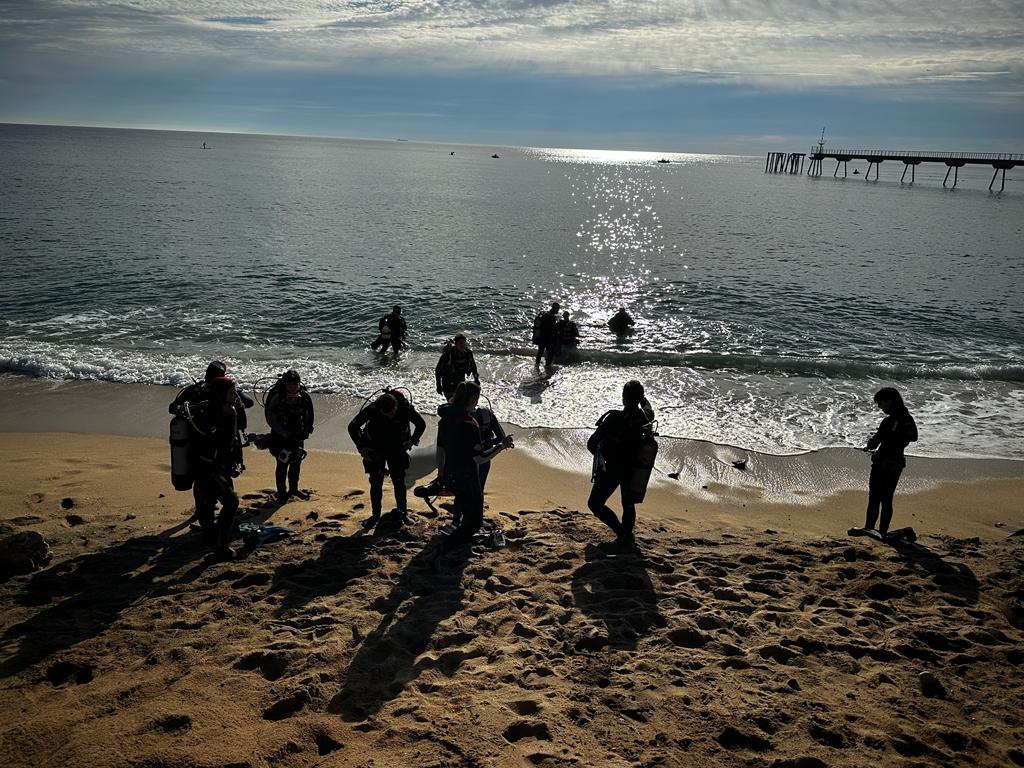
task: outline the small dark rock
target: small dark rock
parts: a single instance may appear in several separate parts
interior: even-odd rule
[[[61,500],[60,504],[62,509],[67,510],[71,509],[75,506],[75,502],[71,497],[66,497]]]
[[[923,695],[929,698],[944,698],[948,695],[944,686],[933,673],[925,671],[918,675],[918,681],[920,689]]]
[[[41,535],[34,531],[24,531],[6,536],[0,539],[0,579],[5,579],[12,575],[30,573],[43,567],[52,560],[52,554],[48,545]]]
[[[73,527],[83,524],[86,521],[82,517],[76,514],[70,514],[66,515],[65,519],[68,524]]]

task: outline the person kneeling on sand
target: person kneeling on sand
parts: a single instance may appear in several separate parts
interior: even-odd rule
[[[459,522],[456,528],[443,542],[441,552],[446,553],[458,548],[468,546],[475,534],[480,530],[483,520],[483,497],[479,467],[502,451],[514,447],[512,436],[506,435],[499,443],[486,446],[479,424],[474,416],[480,397],[480,386],[465,380],[457,386],[450,407],[454,412],[450,426],[446,432],[444,473],[446,485],[454,491],[454,513]]]
[[[636,513],[635,505],[643,500],[657,447],[654,437],[654,412],[645,396],[643,384],[632,379],[624,385],[622,393],[623,409],[607,411],[597,422],[597,428],[588,440],[587,448],[594,456],[592,481],[593,487],[587,504],[592,513],[616,533],[618,544],[632,544]],[[605,504],[617,487],[621,490],[622,520]]]
[[[869,440],[863,450],[867,452],[873,451],[869,479],[869,496],[866,514],[865,529],[870,530],[874,528],[881,512],[881,520],[877,530],[883,536],[887,535],[893,512],[893,497],[901,474],[906,465],[904,450],[909,443],[918,441],[918,433],[916,423],[906,407],[900,394],[895,388],[886,387],[879,390],[874,396],[875,405],[886,414],[875,433]]]
[[[380,519],[383,495],[384,474],[389,474],[393,482],[396,505],[401,522],[409,524],[405,478],[405,473],[409,466],[409,450],[418,443],[426,428],[425,421],[399,391],[393,390],[381,395],[371,404],[363,408],[348,425],[349,434],[363,459],[363,466],[369,477],[370,485],[371,517],[363,523],[368,527],[376,524]]]
[[[239,421],[244,412],[233,381],[226,377],[217,377],[208,385],[209,399],[205,407],[196,413],[191,423],[196,435],[193,441],[195,483],[197,503],[196,513],[205,541],[215,545],[215,555],[218,559],[229,560],[235,557],[229,545],[234,517],[239,505],[239,496],[234,492],[233,481],[244,469],[239,434]],[[217,502],[221,504],[220,514],[214,523],[214,514]]]

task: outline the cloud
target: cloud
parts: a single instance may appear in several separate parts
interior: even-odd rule
[[[241,0],[59,0],[48,4],[15,0],[0,6],[0,47],[12,49],[0,62],[16,69],[23,53],[80,60],[152,60],[157,67],[184,66],[279,68],[372,68],[376,71],[493,71],[638,79],[744,82],[791,87],[1000,81],[1005,91],[1007,78],[1024,82],[1024,14],[1018,0],[904,0],[897,5],[887,0],[669,0],[658,2],[595,0],[268,0],[254,16],[252,3]]]

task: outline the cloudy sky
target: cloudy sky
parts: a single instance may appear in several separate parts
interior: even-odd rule
[[[893,147],[1024,152],[1024,0],[321,0],[120,0],[0,0],[0,121],[193,129],[528,145],[758,153],[775,148],[803,149],[825,125],[834,142]]]

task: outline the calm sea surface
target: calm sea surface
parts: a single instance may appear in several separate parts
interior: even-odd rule
[[[899,185],[900,163],[883,163],[880,181],[821,177],[764,175],[764,158],[608,152],[0,125],[0,370],[45,377],[184,385],[212,358],[225,358],[237,378],[251,386],[288,366],[298,367],[313,390],[361,395],[387,384],[409,386],[423,411],[434,408],[433,371],[443,341],[459,329],[469,333],[488,396],[499,416],[522,425],[587,426],[617,401],[623,380],[643,380],[659,413],[661,432],[783,453],[828,446],[861,445],[878,419],[870,395],[883,384],[899,386],[922,427],[918,455],[1024,457],[1024,177],[1012,171],[1004,195],[987,193],[991,168],[963,169],[956,191],[941,188],[945,166],[920,166],[916,185]],[[583,333],[582,349],[548,375],[537,374],[529,345],[531,318],[553,298],[572,312]],[[410,327],[410,348],[397,362],[369,351],[378,317],[401,303]],[[618,305],[627,305],[639,324],[633,336],[618,342],[603,325]]]

